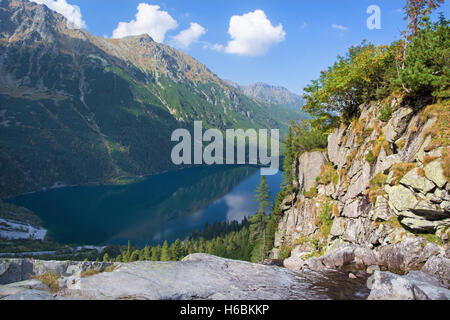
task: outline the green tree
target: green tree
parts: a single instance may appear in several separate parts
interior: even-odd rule
[[[149,261],[151,260],[152,256],[152,249],[151,247],[147,245],[147,247],[146,245],[143,251],[144,260]]]
[[[128,262],[134,262],[139,261],[139,259],[140,251],[138,250],[134,250],[132,253]]]
[[[161,252],[161,256],[160,260],[163,261],[170,261],[171,259],[171,254],[167,240],[166,240],[163,245]]]
[[[105,262],[109,262],[110,261],[110,257],[109,257],[108,253],[105,253],[103,257],[103,261]]]
[[[182,259],[183,257],[184,259],[184,249],[180,240],[178,238],[173,244],[171,248],[172,256],[173,260],[177,261]]]
[[[267,179],[265,176],[261,176],[260,183],[256,189],[256,193],[254,197],[255,199],[259,204],[259,212],[265,213],[266,208],[270,206],[270,200],[269,202],[270,196],[270,189],[267,183]]]
[[[152,251],[151,261],[161,261],[161,250],[162,250],[160,245],[159,245],[155,247],[152,247],[151,251]]]
[[[408,22],[407,33],[415,36],[419,33],[419,29],[427,24],[427,17],[445,1],[443,0],[407,0],[404,8],[405,14],[405,18]]]

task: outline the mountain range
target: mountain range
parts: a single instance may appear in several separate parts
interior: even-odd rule
[[[206,67],[191,57],[166,45],[156,42],[148,35],[134,36],[118,39],[100,38],[80,29],[74,29],[63,16],[42,5],[24,0],[0,0],[0,199],[59,185],[115,184],[144,175],[153,174],[176,168],[170,161],[171,133],[178,128],[192,128],[194,120],[202,120],[205,126],[224,130],[228,128],[279,128],[285,133],[289,121],[301,117],[300,110],[274,99],[268,100],[256,90],[242,91],[219,78]]]
[[[238,89],[248,97],[262,102],[280,106],[294,110],[299,110],[303,106],[304,102],[301,96],[291,92],[287,89],[283,87],[279,86],[274,86],[266,83],[260,82],[248,85],[239,85],[231,81],[227,81],[229,84]]]

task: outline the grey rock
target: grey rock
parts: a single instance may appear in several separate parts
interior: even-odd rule
[[[374,212],[373,216],[373,220],[378,222],[387,221],[391,219],[395,216],[390,209],[389,206],[387,199],[383,196],[378,196],[376,200]]]
[[[283,266],[289,270],[298,271],[303,269],[303,267],[306,263],[305,261],[298,257],[295,257],[291,256],[291,257],[284,260],[283,262]]]
[[[429,259],[424,266],[421,271],[429,274],[439,279],[441,284],[448,289],[450,289],[450,260],[442,255],[434,256]]]
[[[299,178],[299,189],[308,191],[316,185],[316,178],[320,175],[322,166],[327,162],[327,159],[323,152],[318,151],[316,152],[307,152],[302,155],[299,159],[298,180]]]
[[[337,269],[348,268],[360,270],[365,270],[367,266],[371,265],[376,264],[377,260],[373,252],[369,248],[358,246],[352,246],[348,245],[326,254],[322,257],[318,259],[328,268]]]
[[[345,231],[346,227],[346,219],[342,218],[336,218],[333,223],[333,225],[331,229],[331,235],[337,237],[343,235]]]
[[[404,225],[408,227],[408,228],[417,232],[428,233],[434,233],[438,228],[448,226],[450,225],[450,219],[440,220],[430,221],[432,220],[427,220],[421,217],[416,216],[413,214],[406,211],[401,213],[402,217],[403,216],[409,215],[409,217],[402,219],[401,222]]]
[[[294,299],[328,299],[328,295],[320,290],[313,296],[310,288],[315,285],[319,287],[322,286],[312,274],[295,272],[281,268],[219,258],[203,254],[194,254],[186,258],[181,262],[141,262],[124,264],[110,273],[103,273],[82,279],[66,291],[69,297],[81,297],[86,299],[107,300],[133,299],[140,300],[178,300],[182,299],[191,300],[201,300],[205,299],[220,300],[228,300],[271,299],[275,300]]]
[[[411,187],[416,190],[420,191],[421,193],[426,194],[431,191],[435,188],[435,184],[431,181],[424,177],[420,176],[418,172],[419,168],[415,168],[417,169],[412,170],[405,175],[400,182],[402,184],[406,186]]]
[[[408,189],[403,186],[399,185],[400,186],[395,186],[390,189],[389,196],[389,204],[392,209],[397,212],[410,210],[410,209],[415,207],[419,203],[415,195],[412,191]]]
[[[401,108],[393,114],[391,119],[386,126],[385,133],[387,141],[392,143],[399,139],[405,131],[408,126],[409,122],[413,116],[413,110],[409,108]]]
[[[338,165],[338,163],[339,157],[341,153],[340,146],[343,136],[345,132],[345,128],[339,128],[332,132],[328,137],[328,156],[331,162],[332,162],[336,165]]]
[[[368,267],[367,266],[366,272],[369,274],[373,274],[377,271],[380,271],[380,267],[377,265],[373,265]]]
[[[435,183],[438,187],[442,189],[445,185],[447,181],[446,177],[444,176],[443,169],[441,162],[442,161],[438,159],[425,166],[424,170],[427,178]]]
[[[107,267],[115,264],[116,263],[102,262],[87,262],[57,261],[47,261],[23,259],[0,259],[0,284],[8,284],[28,280],[30,276],[48,273],[53,273],[63,277],[69,277],[87,270],[95,270],[102,271]]]
[[[360,174],[355,175],[351,180],[350,185],[348,188],[347,192],[343,198],[343,201],[347,201],[356,197],[360,195],[362,195],[369,185],[371,173],[371,169],[370,164],[369,165],[366,161],[362,167],[362,170]]]
[[[420,200],[415,207],[411,209],[412,212],[418,215],[430,220],[443,219],[449,217],[449,215],[440,205],[431,203],[431,202],[424,200]]]
[[[56,300],[51,293],[45,291],[33,290],[25,290],[25,291],[11,295],[8,296],[1,299],[0,300],[25,300],[29,301],[34,300]]]
[[[439,282],[433,277],[425,273],[418,271],[412,271],[406,276],[397,275],[387,272],[382,272],[376,271],[374,277],[371,292],[368,300],[446,300],[450,299],[450,291],[440,286]]]
[[[440,207],[448,216],[450,212],[450,201],[443,201],[440,205]]]
[[[377,265],[385,267],[392,272],[401,274],[413,270],[419,270],[423,267],[430,257],[435,256],[440,254],[440,249],[435,245],[428,242],[423,238],[419,237],[407,237],[400,242],[395,244],[382,246],[377,251],[378,260]]]

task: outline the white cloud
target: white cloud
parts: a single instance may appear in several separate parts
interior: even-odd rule
[[[46,5],[50,9],[55,11],[61,14],[66,17],[68,21],[72,23],[78,28],[86,28],[86,22],[82,18],[81,9],[76,5],[67,4],[66,0],[30,0],[36,3]]]
[[[189,48],[191,44],[199,40],[199,38],[205,34],[206,34],[207,30],[197,23],[191,22],[189,28],[182,31],[177,35],[172,38],[172,43],[177,47],[179,47],[185,49]]]
[[[255,207],[250,200],[248,202],[248,198],[242,195],[234,195],[230,194],[225,197],[225,201],[228,207],[227,215],[227,219],[229,222],[234,221],[242,221],[246,217],[250,217],[255,211]]]
[[[127,36],[136,35],[147,34],[153,38],[157,42],[164,42],[165,34],[170,30],[176,29],[178,27],[178,23],[170,16],[168,12],[160,10],[160,6],[156,5],[150,5],[146,3],[140,3],[137,8],[138,11],[136,15],[136,19],[129,22],[119,22],[118,26],[113,32],[113,38],[122,38]]]
[[[348,31],[349,29],[349,28],[342,25],[334,24],[332,24],[332,28],[338,30],[344,31]]]
[[[231,17],[228,32],[232,39],[228,43],[223,49],[227,53],[233,54],[253,56],[265,55],[271,47],[285,40],[286,33],[283,29],[282,23],[275,27],[267,17],[264,11],[260,10],[256,10],[241,16],[236,15]],[[216,45],[216,49],[220,48],[220,45]]]

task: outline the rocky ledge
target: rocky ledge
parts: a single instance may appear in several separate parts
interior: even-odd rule
[[[366,277],[362,276],[357,279],[350,279],[347,273],[334,271],[320,272],[308,271],[296,272],[274,266],[269,266],[225,259],[203,254],[193,254],[178,262],[154,262],[116,263],[68,262],[27,260],[23,259],[0,260],[0,294],[0,300],[51,300],[58,299],[115,300],[180,300],[221,300],[225,299],[238,300],[266,299],[275,300],[296,300],[363,299],[370,295],[366,285]],[[53,278],[53,283],[48,281]]]
[[[316,272],[306,268],[298,272],[274,266],[269,266],[225,259],[203,254],[196,254],[186,257],[182,262],[147,262],[123,263],[42,261],[22,259],[0,259],[0,300],[65,300],[70,299],[93,300],[252,300],[303,300],[358,299],[450,299],[450,291],[431,274],[424,272],[413,272],[404,277],[387,272],[376,271],[370,278],[363,272],[352,274],[340,271],[325,269]],[[428,269],[437,270],[441,262],[435,261]]]

